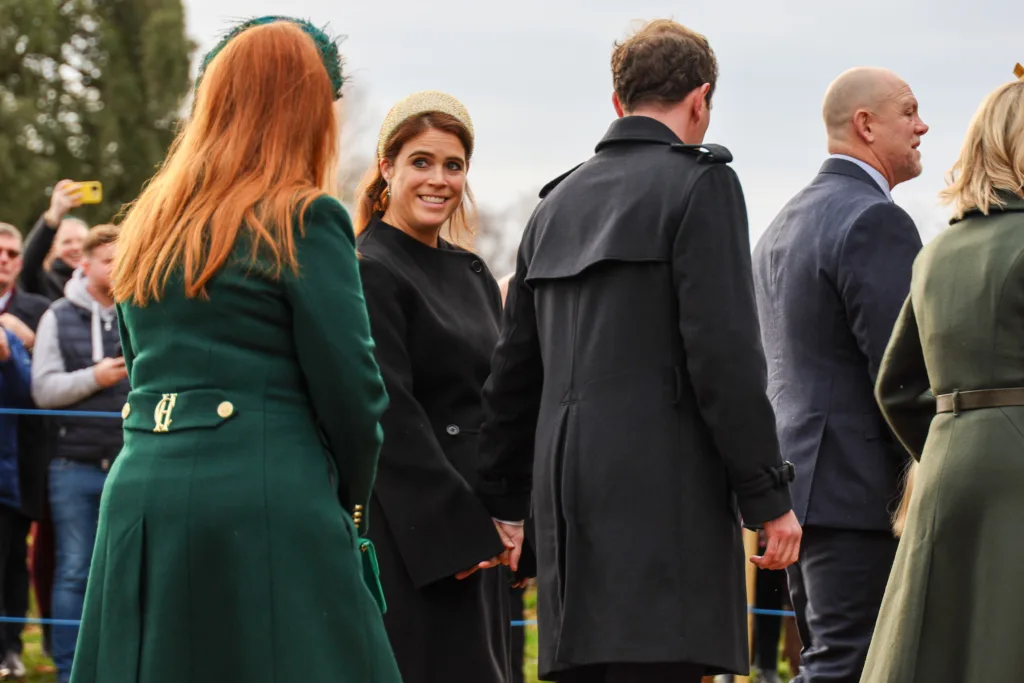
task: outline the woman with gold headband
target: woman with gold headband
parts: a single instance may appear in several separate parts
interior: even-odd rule
[[[387,398],[373,355],[351,224],[343,207],[328,195],[337,151],[336,102],[343,83],[336,44],[308,22],[267,16],[238,26],[204,61],[192,111],[162,167],[131,208],[121,230],[114,279],[124,356],[133,389],[123,410],[125,439],[105,487],[72,683],[401,683],[383,624],[370,545],[360,540],[381,440],[379,423]]]
[[[385,436],[372,503],[376,518],[370,535],[378,550],[381,580],[390,607],[384,621],[405,683],[506,683],[510,674],[509,573],[505,566],[494,568],[507,548],[487,511],[473,494],[479,431],[483,418],[480,396],[498,335],[501,304],[498,286],[482,259],[467,249],[474,218],[466,178],[475,139],[469,113],[457,99],[439,92],[421,92],[399,101],[384,120],[378,144],[378,159],[361,183],[356,219],[361,271],[378,361],[391,402],[382,420]]]

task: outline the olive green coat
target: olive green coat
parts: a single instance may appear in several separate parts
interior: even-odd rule
[[[876,393],[887,420],[907,449],[919,460],[909,512],[863,674],[862,683],[916,683],[1020,681],[1024,673],[1024,584],[1021,578],[1024,554],[1019,528],[1024,515],[1024,406],[936,414],[933,396],[967,390],[1024,387],[1024,200],[1014,199],[1004,209],[986,217],[976,212],[955,223],[922,250],[915,264],[911,292],[898,321],[881,368]]]
[[[296,236],[300,272],[286,271],[276,280],[259,267],[253,270],[242,240],[234,258],[208,286],[209,300],[185,298],[180,279],[172,279],[163,298],[144,307],[125,305],[119,308],[124,353],[133,389],[124,410],[125,447],[111,469],[101,503],[99,526],[72,678],[76,683],[398,683],[400,679],[375,600],[364,582],[357,530],[348,511],[367,505],[382,437],[378,421],[388,400],[376,365],[348,215],[334,199],[320,198],[307,211],[305,236]]]

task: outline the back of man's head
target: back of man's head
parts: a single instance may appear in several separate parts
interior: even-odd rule
[[[625,41],[616,44],[611,61],[614,90],[624,111],[629,114],[644,106],[669,107],[682,101],[695,89],[705,84],[711,85],[706,97],[709,108],[718,75],[718,67],[715,55],[705,37],[672,20],[663,19],[650,22]]]
[[[823,103],[822,112],[828,135],[831,140],[847,140],[853,133],[854,120],[858,110],[877,110],[882,102],[893,95],[903,83],[895,73],[886,69],[871,67],[856,67],[843,73],[831,83],[826,92]]]

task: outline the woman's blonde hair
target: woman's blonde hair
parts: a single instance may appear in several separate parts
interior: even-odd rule
[[[333,85],[313,39],[292,22],[283,21],[250,28],[233,38],[209,64],[197,91],[194,111],[173,144],[163,165],[128,211],[122,227],[114,268],[115,300],[142,304],[159,299],[171,273],[181,270],[187,297],[205,296],[205,286],[229,258],[241,233],[251,235],[254,252],[267,253],[277,275],[283,267],[297,269],[294,229],[302,230],[303,214],[310,204],[333,188],[338,131],[333,105],[335,98]]]
[[[992,205],[1002,206],[1003,202],[998,195],[999,190],[1024,197],[1024,80],[1003,85],[990,94],[983,102],[972,119],[958,159],[948,174],[948,185],[939,195],[944,204],[953,204],[955,209],[954,217],[960,219],[970,210],[978,210],[987,216]]]
[[[903,476],[903,491],[899,507],[893,515],[892,520],[892,525],[894,536],[898,538],[902,536],[906,523],[909,512],[915,481],[918,465],[917,461],[913,461]]]

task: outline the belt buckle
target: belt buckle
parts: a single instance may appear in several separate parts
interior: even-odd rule
[[[952,411],[954,418],[960,414],[960,394],[959,389],[954,389],[951,397],[952,405]]]

